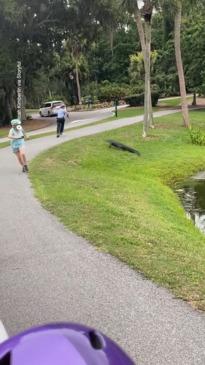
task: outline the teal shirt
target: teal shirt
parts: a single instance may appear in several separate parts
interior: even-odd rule
[[[11,128],[9,132],[9,137],[14,137],[19,139],[11,139],[11,147],[14,149],[19,148],[23,145],[25,144],[24,137],[25,133],[23,129],[23,128],[20,130],[15,129],[17,128]]]

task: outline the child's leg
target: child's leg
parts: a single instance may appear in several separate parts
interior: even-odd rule
[[[23,162],[23,172],[28,172],[29,170],[28,171],[27,161],[25,153],[25,151],[24,147],[21,147],[20,150],[21,161]]]
[[[23,168],[23,172],[28,172],[27,162],[26,160],[25,151],[23,146],[22,146],[18,149],[20,150],[16,149],[16,151],[14,151],[17,158],[20,164]]]
[[[21,155],[20,151],[18,151],[14,154],[16,154],[18,160],[22,167],[23,165],[24,167],[24,162]]]
[[[24,148],[22,148],[22,150],[21,148],[19,152],[20,152],[21,159],[23,163],[23,165],[27,165],[27,162]]]

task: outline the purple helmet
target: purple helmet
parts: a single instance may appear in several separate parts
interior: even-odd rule
[[[52,324],[31,329],[8,340],[0,345],[0,365],[134,365],[134,362],[111,340],[96,330],[77,324],[63,323],[61,324]]]

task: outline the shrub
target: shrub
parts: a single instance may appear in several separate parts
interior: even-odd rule
[[[91,95],[87,95],[83,97],[82,96],[81,100],[83,104],[93,104],[94,100],[92,99],[94,99]]]
[[[200,96],[205,96],[205,84],[204,83],[198,88],[197,92],[198,91]]]
[[[124,98],[127,94],[128,93],[129,85],[119,85],[114,83],[104,82],[100,84],[98,90],[98,99],[102,102],[109,102],[116,99],[121,100],[119,99],[124,99]]]
[[[144,104],[144,93],[140,93],[142,94],[131,95],[133,96],[128,96],[124,98],[125,102],[131,106],[143,106]],[[159,94],[156,92],[152,92],[152,105],[155,106],[156,106],[159,98]]]
[[[144,105],[144,94],[142,93],[140,94],[133,95],[126,97],[125,98],[125,102],[131,106],[131,107],[134,106],[140,106]]]
[[[125,96],[140,94],[144,92],[144,81],[139,81],[137,84],[133,85],[131,83],[130,88],[130,92]]]
[[[201,145],[205,145],[205,131],[201,131],[200,129],[196,128],[190,128],[190,131],[189,129],[192,144]]]
[[[151,95],[152,95],[152,106],[156,106],[158,102],[159,97],[159,93],[155,91],[153,91]]]

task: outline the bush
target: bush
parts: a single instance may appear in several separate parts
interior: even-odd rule
[[[87,95],[83,97],[82,96],[81,100],[84,105],[89,104],[93,104],[94,102],[93,98],[94,99],[91,95]]]
[[[151,95],[152,95],[152,106],[156,106],[158,102],[159,97],[159,93],[158,92],[154,92],[154,90]]]
[[[139,94],[144,93],[144,83],[142,80],[140,83],[140,80],[137,84],[133,85],[131,83],[130,87],[130,91],[126,96],[132,95],[136,95]]]
[[[124,98],[125,102],[131,106],[143,106],[144,104],[144,93],[140,93],[142,94],[131,95],[133,96],[128,96]],[[159,94],[156,92],[152,92],[152,106],[156,106],[159,98]]]
[[[197,91],[199,94],[199,96],[205,96],[205,84],[203,83],[197,90]]]
[[[128,92],[129,94],[128,88],[129,90],[129,85],[119,85],[114,83],[110,83],[106,81],[104,81],[100,86],[99,84],[98,93],[98,99],[102,102],[108,102],[112,101],[116,99],[121,100],[119,99],[124,99]]]
[[[192,144],[201,145],[205,145],[205,131],[201,131],[200,129],[196,128],[190,128],[190,135]]]
[[[131,106],[131,107],[134,106],[140,106],[144,105],[144,94],[142,93],[140,94],[133,95],[126,97],[125,98],[125,102]]]

